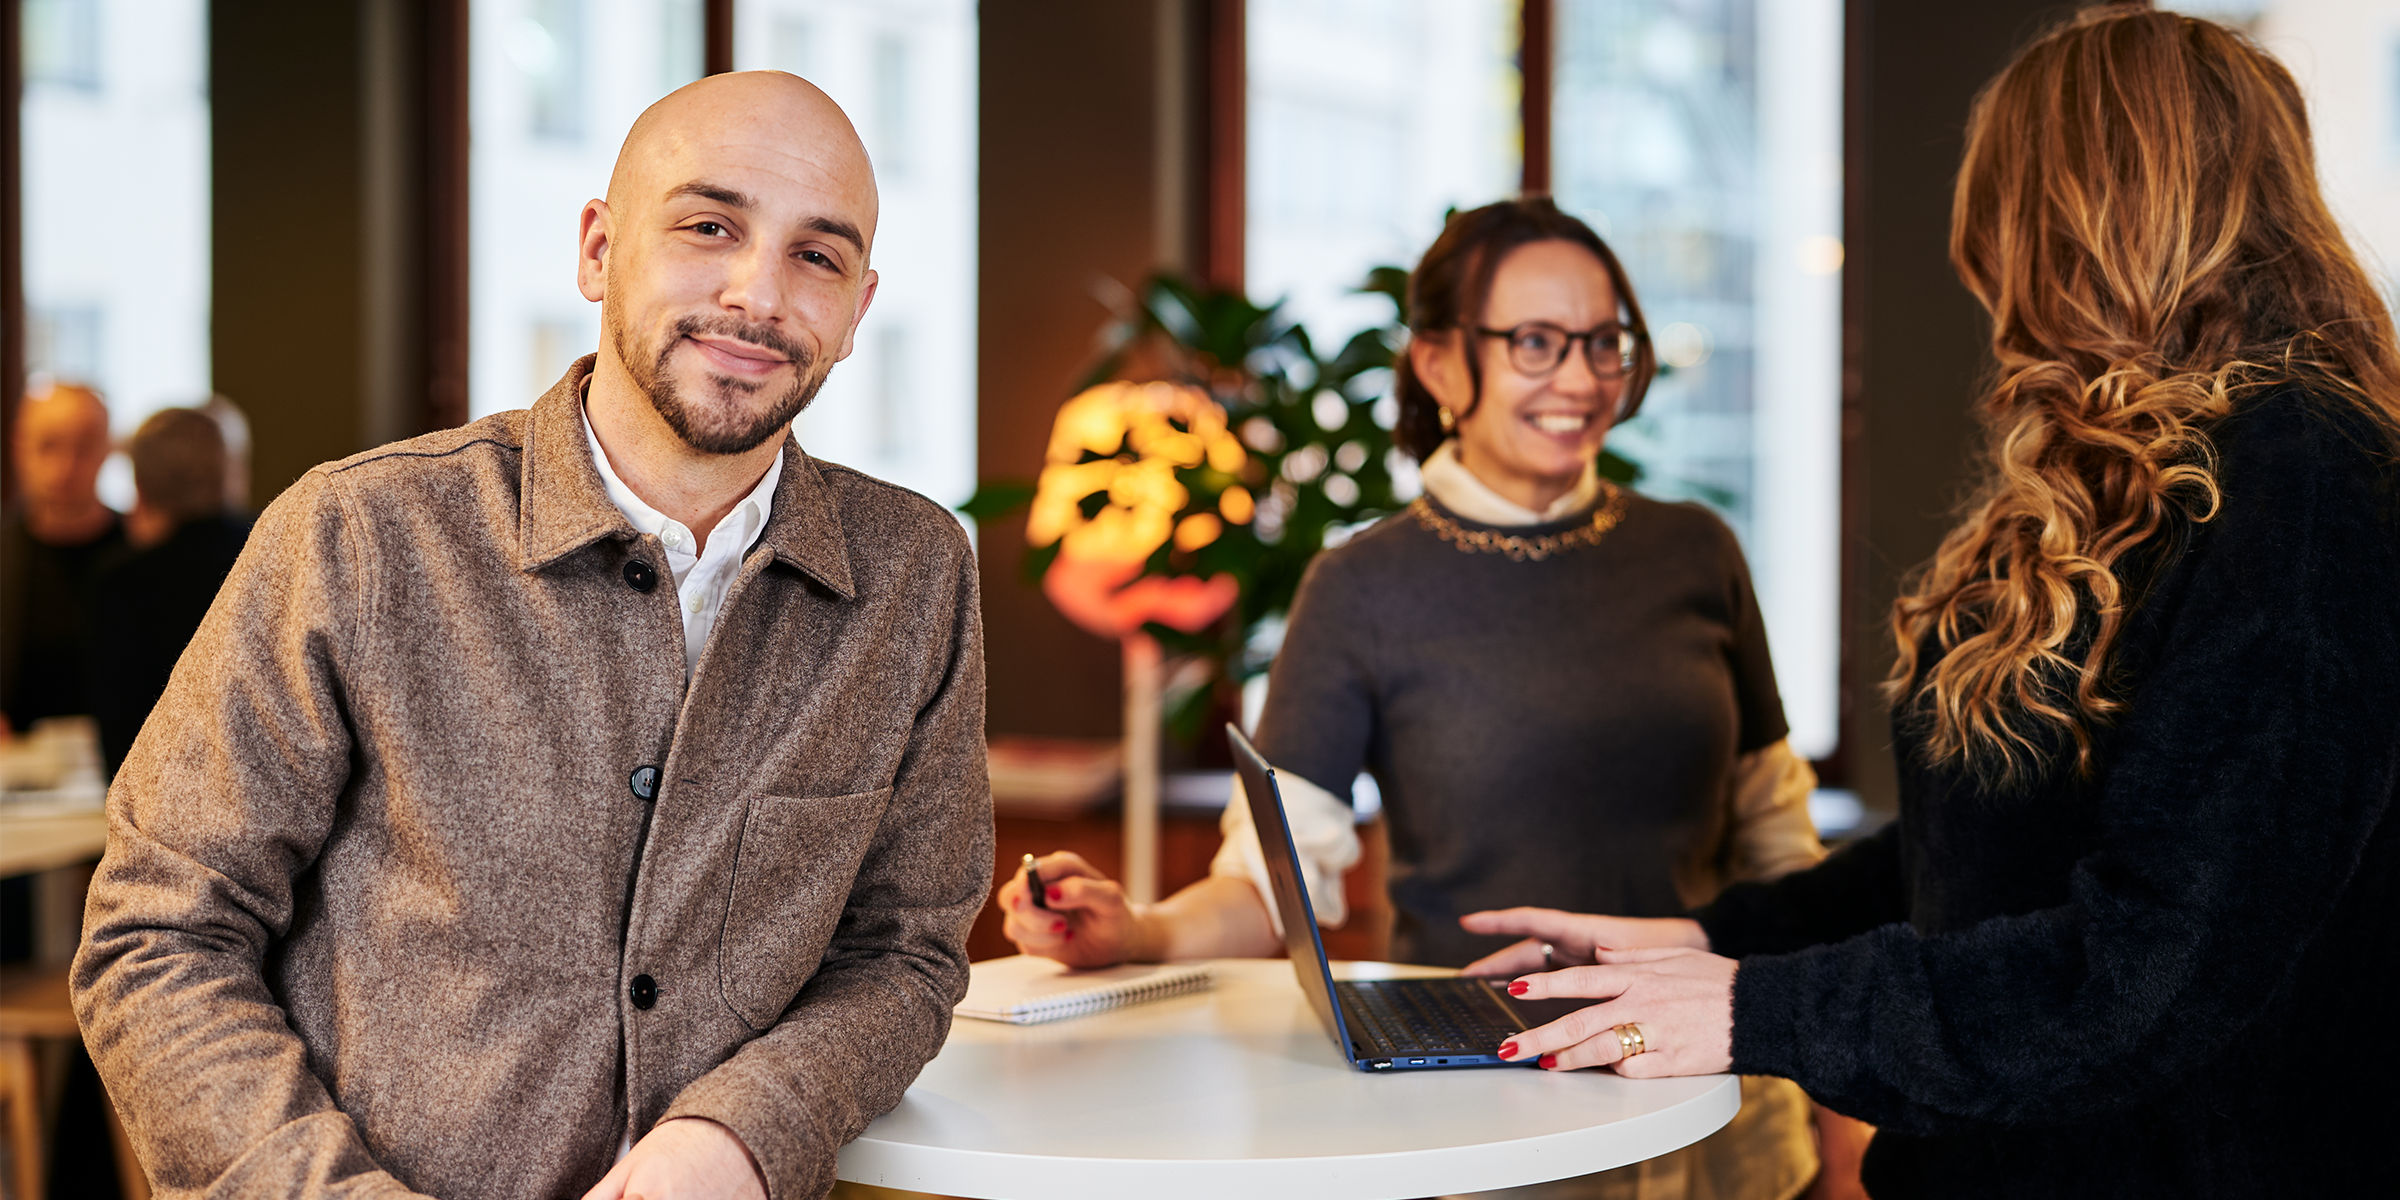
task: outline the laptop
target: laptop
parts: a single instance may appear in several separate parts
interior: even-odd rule
[[[1535,1060],[1509,1062],[1496,1056],[1497,1046],[1517,1033],[1597,1002],[1585,999],[1528,1001],[1508,995],[1505,979],[1456,977],[1366,981],[1334,980],[1302,878],[1274,771],[1235,725],[1226,728],[1282,920],[1283,939],[1299,985],[1333,1040],[1354,1066],[1370,1072],[1493,1066],[1532,1066]]]

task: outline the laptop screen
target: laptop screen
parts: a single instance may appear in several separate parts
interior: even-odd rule
[[[1259,839],[1282,925],[1283,939],[1299,984],[1317,1014],[1346,1056],[1353,1055],[1352,1046],[1332,995],[1333,980],[1299,867],[1299,861],[1271,768],[1239,728],[1229,723],[1226,727],[1242,788]]]

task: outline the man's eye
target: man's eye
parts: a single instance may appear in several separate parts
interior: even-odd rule
[[[804,250],[799,253],[803,261],[813,266],[818,266],[838,270],[840,265],[823,252],[814,250]]]
[[[716,237],[726,233],[724,227],[718,223],[711,221],[700,221],[686,227],[704,237]]]

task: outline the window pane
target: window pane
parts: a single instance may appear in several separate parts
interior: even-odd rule
[[[1644,491],[1703,499],[1724,514],[1741,537],[1767,622],[1794,746],[1804,756],[1828,753],[1837,737],[1839,553],[1840,117],[1843,5],[1836,0],[1559,0],[1553,150],[1558,200],[1597,228],[1624,259],[1666,368],[1637,419],[1610,440],[1646,468]]]
[[[1291,311],[1323,346],[1390,317],[1386,300],[1351,294],[1372,266],[1412,266],[1452,207],[1473,207],[1515,193],[1520,179],[1519,78],[1515,63],[1518,11],[1512,0],[1254,0],[1246,9],[1248,92],[1245,269],[1248,293],[1263,300],[1288,297]]]
[[[947,504],[963,500],[974,488],[976,422],[977,16],[972,0],[738,0],[735,17],[736,67],[783,69],[805,76],[840,104],[858,130],[876,168],[881,208],[871,257],[880,285],[849,357],[833,369],[821,393],[797,423],[798,437],[811,454],[902,484]]]
[[[21,15],[26,73],[21,115],[23,166],[23,261],[29,370],[92,384],[108,397],[113,431],[124,436],[158,408],[200,402],[210,392],[210,143],[205,0],[22,0]],[[132,505],[130,472],[119,458],[102,477],[103,498],[121,509]],[[139,237],[111,235],[139,229]]]
[[[2215,0],[2216,18],[2247,28],[2291,70],[2306,96],[2321,180],[2328,201],[2391,304],[2400,308],[2400,0]]]
[[[576,217],[585,201],[603,195],[619,144],[635,117],[659,96],[701,74],[702,6],[697,0],[474,0],[470,14],[470,411],[475,416],[527,406],[560,377],[572,360],[597,348],[599,308],[582,297],[575,284]]]

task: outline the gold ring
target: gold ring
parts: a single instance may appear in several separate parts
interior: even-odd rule
[[[1618,1038],[1621,1051],[1620,1060],[1643,1053],[1648,1049],[1643,1032],[1638,1024],[1627,1023],[1615,1027],[1611,1030]]]

